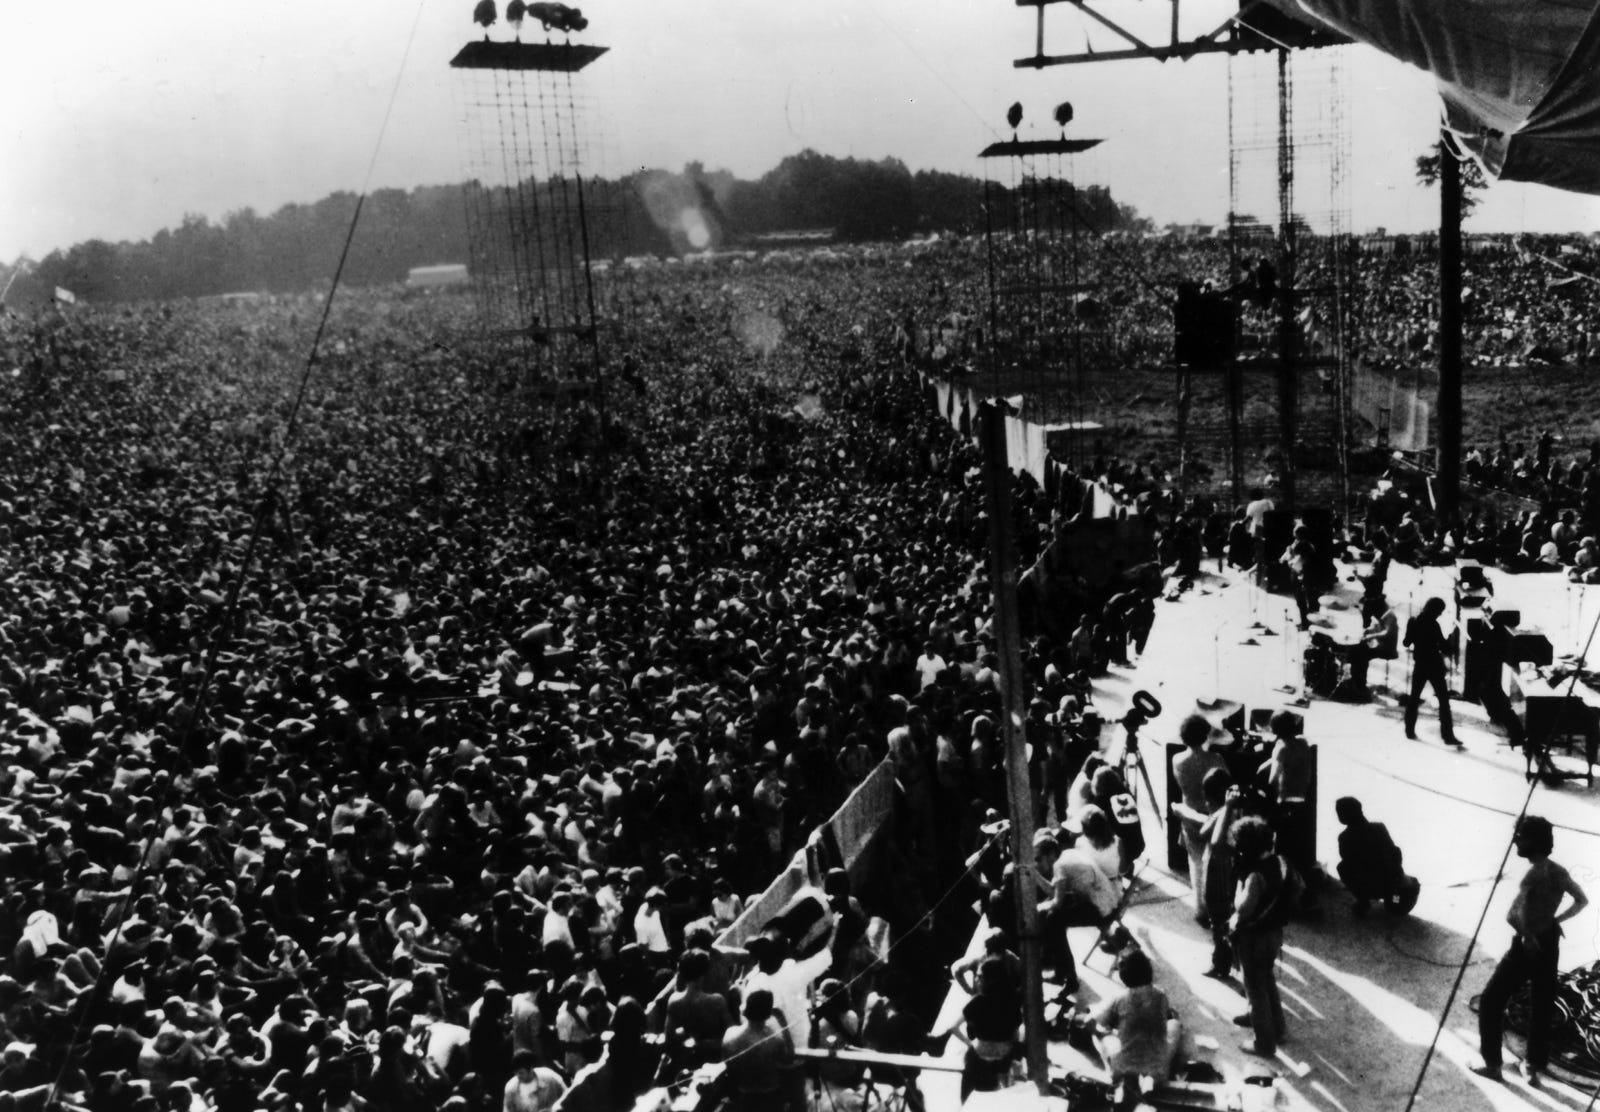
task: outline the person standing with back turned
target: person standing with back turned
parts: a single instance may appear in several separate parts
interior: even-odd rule
[[[1522,1076],[1535,1088],[1548,1065],[1550,1024],[1554,1006],[1559,957],[1560,923],[1580,913],[1588,904],[1587,896],[1565,868],[1549,859],[1553,849],[1553,829],[1549,820],[1536,815],[1521,818],[1513,841],[1518,854],[1530,862],[1506,917],[1515,932],[1512,944],[1497,966],[1483,992],[1479,1007],[1480,1050],[1484,1063],[1473,1071],[1493,1080],[1501,1080],[1503,1019],[1509,997],[1524,980],[1529,982],[1531,1008],[1526,1057],[1521,1066]],[[1566,896],[1572,897],[1565,910],[1560,907]]]

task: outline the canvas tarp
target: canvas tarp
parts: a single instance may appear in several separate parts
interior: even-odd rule
[[[1509,180],[1536,182],[1571,191],[1600,194],[1600,0],[1273,0],[1274,6],[1299,12],[1434,75],[1444,102],[1446,126],[1492,175]]]

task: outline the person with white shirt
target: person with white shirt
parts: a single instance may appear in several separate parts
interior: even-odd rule
[[[933,641],[925,642],[923,653],[916,660],[914,666],[919,678],[919,690],[925,690],[936,682],[937,678],[947,667],[947,663],[938,652]]]
[[[671,949],[663,916],[666,900],[665,890],[659,887],[652,887],[647,891],[644,902],[636,912],[633,923],[636,942],[657,960],[663,960],[670,955]]]
[[[555,1070],[540,1066],[536,1057],[531,1051],[519,1050],[513,1056],[512,1062],[514,1073],[504,1087],[502,1112],[548,1112],[567,1091],[567,1084]]]
[[[744,979],[742,987],[746,998],[758,989],[771,991],[775,1010],[781,1023],[790,1032],[796,1047],[809,1047],[812,1024],[809,993],[812,984],[829,972],[832,966],[831,948],[833,927],[830,923],[828,940],[817,952],[802,960],[790,956],[790,945],[781,933],[770,930],[750,940],[745,950],[758,964]]]
[[[541,938],[542,944],[547,947],[554,942],[565,943],[569,948],[575,945],[570,922],[570,915],[572,908],[572,898],[569,891],[559,890],[552,894],[544,917]]]

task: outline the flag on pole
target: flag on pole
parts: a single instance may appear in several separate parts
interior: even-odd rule
[[[60,303],[71,304],[75,304],[77,299],[73,292],[63,287],[57,286],[54,291],[54,300]]]

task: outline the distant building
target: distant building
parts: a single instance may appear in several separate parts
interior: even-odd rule
[[[469,280],[467,265],[462,264],[443,264],[410,268],[406,282],[407,288],[430,288],[466,284]]]

